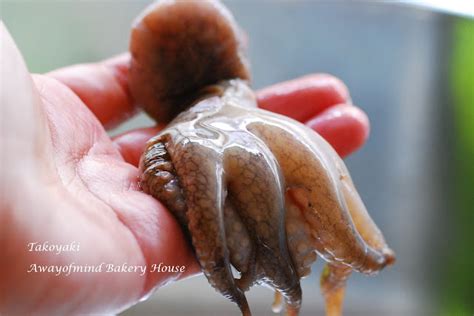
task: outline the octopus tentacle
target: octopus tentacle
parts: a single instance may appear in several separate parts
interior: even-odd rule
[[[387,245],[385,240],[381,232],[369,215],[358,193],[355,188],[349,173],[344,164],[339,164],[338,167],[340,170],[342,189],[352,220],[358,232],[366,243],[372,248],[383,255],[385,260],[384,264],[389,265],[393,264],[395,260],[395,254]],[[381,269],[370,270],[365,268],[364,273],[376,273]]]
[[[339,174],[335,163],[340,159],[334,151],[321,137],[305,126],[297,124],[288,124],[275,115],[264,113],[268,120],[266,124],[252,124],[247,127],[265,141],[277,158],[283,170],[291,195],[303,212],[306,220],[310,225],[316,241],[316,247],[321,256],[330,261],[342,262],[361,272],[380,270],[386,263],[385,253],[375,250],[361,237],[353,223],[348,208],[340,190],[340,179],[335,175]],[[275,126],[272,121],[280,123]]]
[[[252,234],[257,248],[257,264],[263,275],[261,277],[263,281],[282,293],[285,297],[287,303],[291,309],[298,311],[301,303],[301,291],[298,275],[295,270],[287,247],[285,225],[284,181],[278,163],[264,143],[249,133],[240,133],[236,141],[230,146],[226,147],[224,159],[225,170],[228,178],[229,197]]]
[[[286,204],[286,214],[285,218],[286,226],[287,241],[290,253],[300,278],[310,275],[312,264],[316,261],[317,257],[314,246],[315,242],[312,233],[310,225],[306,221],[304,216],[297,204],[293,202],[292,196],[287,189],[285,200]]]
[[[141,177],[140,184],[145,193],[150,194],[162,202],[177,218],[182,226],[187,227],[186,210],[187,210],[183,191],[171,158],[166,148],[168,140],[168,137],[160,135],[158,137],[154,137],[147,142],[145,153],[141,158],[140,163]]]
[[[342,190],[346,200],[350,214],[355,226],[363,239],[372,247],[385,256],[385,265],[394,264],[395,256],[392,250],[388,248],[382,234],[369,215],[360,197],[355,189],[349,174],[345,166],[341,164],[339,167],[341,176]],[[321,289],[325,299],[326,313],[327,316],[338,316],[342,315],[342,309],[345,290],[347,280],[351,273],[351,268],[340,264],[331,263],[327,263],[321,275]],[[364,270],[365,273],[373,273],[378,272],[378,270]]]
[[[320,283],[322,292],[325,299],[326,313],[327,316],[338,316],[342,315],[342,309],[345,292],[346,281],[352,272],[351,268],[345,265],[334,263],[327,263],[324,268],[321,277]]]
[[[204,145],[200,142],[189,139],[185,139],[168,147],[169,154],[172,158],[185,192],[187,208],[186,216],[188,221],[188,226],[194,248],[202,269],[210,284],[226,297],[238,304],[243,315],[250,315],[250,310],[244,293],[236,284],[231,269],[228,249],[226,243],[224,220],[224,204],[226,196],[224,173],[222,166],[222,155],[220,151]]]
[[[225,220],[226,241],[229,251],[231,264],[240,272],[240,278],[236,280],[238,287],[244,291],[246,291],[252,286],[255,281],[256,264],[255,263],[255,249],[253,241],[246,226],[232,204],[229,198],[227,198],[225,204],[224,210]]]

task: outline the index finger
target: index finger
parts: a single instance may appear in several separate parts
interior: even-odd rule
[[[301,77],[269,86],[257,92],[258,103],[261,108],[290,117],[301,122],[305,122],[321,113],[330,107],[340,104],[350,104],[351,102],[348,89],[344,83],[339,79],[331,75],[322,73],[318,73]]]
[[[127,52],[107,60],[95,63],[82,64],[70,66],[53,71],[47,74],[47,75],[56,79],[67,86],[78,96],[100,121],[104,127],[111,128],[121,123],[135,114],[136,109],[129,91],[127,79],[128,75],[128,67],[130,56]]]

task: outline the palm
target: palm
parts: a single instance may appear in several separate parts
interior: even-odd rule
[[[30,270],[31,264],[54,265],[99,265],[103,262],[119,265],[141,266],[148,264],[163,262],[170,265],[188,265],[191,273],[194,268],[194,262],[176,223],[157,201],[140,191],[137,184],[138,169],[125,161],[99,121],[70,89],[51,79],[40,77],[34,81],[41,94],[41,104],[49,130],[44,131],[47,136],[45,147],[51,147],[51,157],[46,157],[52,164],[40,178],[35,179],[39,201],[31,199],[30,208],[43,212],[42,216],[28,218],[37,229],[24,236],[27,243],[35,241],[62,244],[76,242],[80,244],[80,252],[57,255],[52,252],[24,252],[25,244],[20,246],[24,271]],[[33,275],[29,274],[24,285],[30,292],[32,283],[51,292],[47,297],[56,297],[59,292],[67,302],[77,295],[77,289],[82,292],[83,301],[91,311],[96,310],[95,301],[103,307],[109,302],[115,304],[114,309],[123,307],[134,302],[158,283],[164,282],[176,275],[154,274],[141,275],[139,271],[130,273],[108,273],[98,274],[93,277],[63,276],[52,278],[48,274],[40,273]],[[30,282],[33,276],[38,282]],[[122,306],[117,306],[117,300]]]

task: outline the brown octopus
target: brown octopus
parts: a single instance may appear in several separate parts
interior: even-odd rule
[[[341,159],[327,142],[314,131],[292,119],[257,108],[255,96],[249,85],[249,71],[241,43],[241,33],[229,11],[217,1],[176,1],[168,0],[152,4],[137,20],[132,31],[130,48],[132,55],[130,71],[130,88],[135,98],[150,116],[160,123],[171,123],[148,143],[141,160],[141,183],[143,190],[163,202],[185,228],[203,272],[213,287],[238,305],[243,315],[252,315],[244,293],[254,284],[262,284],[275,289],[274,311],[278,312],[286,305],[287,315],[298,315],[302,300],[300,279],[308,275],[318,253],[327,263],[321,278],[321,286],[326,302],[327,315],[341,315],[346,280],[352,270],[368,274],[375,273],[394,261],[394,254],[387,246],[381,233],[368,214]]]

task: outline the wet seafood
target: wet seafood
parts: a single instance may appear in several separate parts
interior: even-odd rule
[[[346,280],[353,270],[371,275],[394,261],[394,254],[387,246],[381,233],[369,216],[342,160],[325,140],[308,127],[292,119],[257,108],[255,96],[249,85],[249,70],[241,43],[241,33],[230,13],[218,1],[162,1],[149,6],[137,20],[132,31],[130,48],[132,56],[130,71],[130,87],[134,97],[155,121],[170,124],[149,141],[141,160],[141,188],[165,204],[180,222],[190,238],[203,272],[212,286],[239,306],[243,315],[251,315],[244,292],[253,285],[262,284],[274,289],[276,294],[273,309],[277,312],[286,307],[287,315],[298,315],[302,300],[300,279],[310,273],[311,266],[319,254],[327,263],[320,280],[328,315],[341,315]]]

